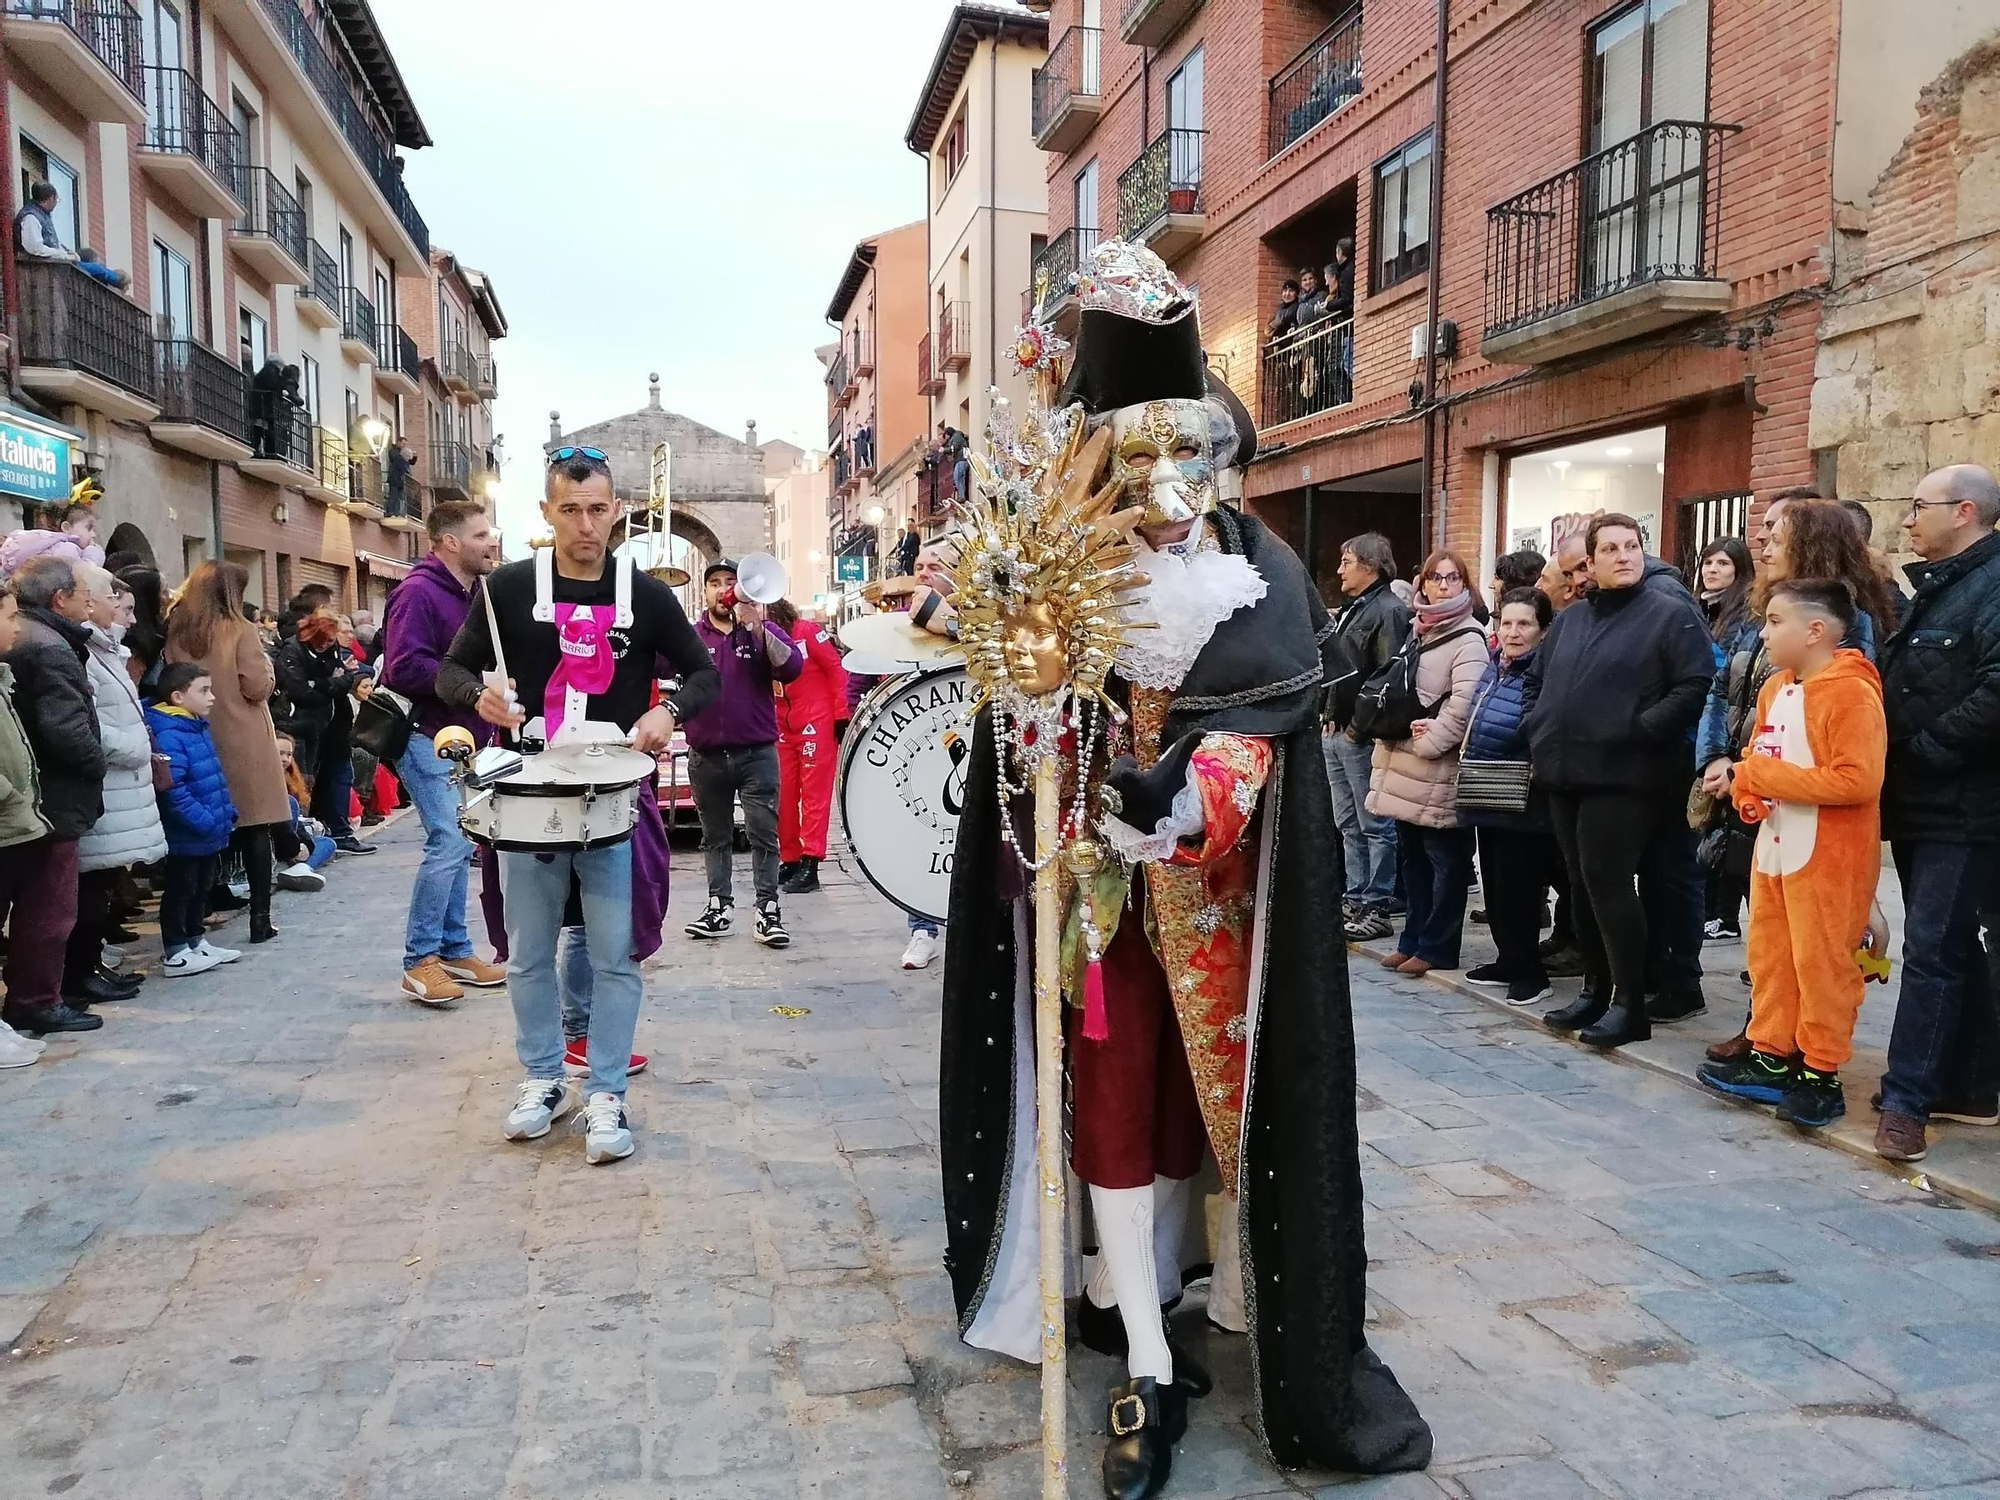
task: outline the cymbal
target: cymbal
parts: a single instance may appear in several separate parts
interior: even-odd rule
[[[692,581],[692,576],[687,570],[671,565],[660,565],[647,570],[650,576],[672,587],[677,588],[685,585]]]
[[[839,638],[844,651],[861,653],[875,662],[891,662],[919,666],[934,665],[955,659],[957,654],[949,638],[934,634],[914,625],[906,613],[884,612],[856,617],[840,627]]]

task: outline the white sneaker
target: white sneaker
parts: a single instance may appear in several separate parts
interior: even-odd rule
[[[592,1093],[580,1118],[586,1134],[586,1160],[593,1165],[628,1157],[634,1151],[634,1142],[622,1099],[610,1093]]]
[[[39,1043],[31,1043],[29,1039],[20,1036],[0,1022],[0,1069],[10,1069],[30,1066],[41,1059],[43,1049]]]
[[[938,938],[928,931],[921,929],[912,933],[901,959],[901,967],[906,970],[920,970],[928,967],[937,957],[940,946]]]
[[[579,1098],[578,1085],[567,1079],[530,1079],[520,1084],[516,1103],[506,1120],[503,1133],[510,1141],[535,1139],[547,1134],[555,1120],[562,1118],[577,1106]]]
[[[3,1021],[0,1021],[0,1045],[11,1041],[32,1052],[37,1058],[46,1050],[47,1044],[45,1040],[16,1032]]]
[[[192,945],[178,951],[164,960],[162,967],[163,974],[169,977],[182,977],[203,973],[225,962],[214,951],[200,945]]]
[[[125,949],[106,943],[101,946],[100,960],[105,968],[115,970],[121,966],[125,956]]]
[[[229,881],[228,888],[231,894],[238,900],[247,901],[250,896],[250,885],[246,876]]]
[[[323,875],[304,862],[300,861],[278,870],[273,878],[277,888],[291,891],[314,892],[322,890],[326,883]]]
[[[198,940],[195,946],[215,959],[217,963],[224,964],[235,962],[242,957],[241,951],[218,946],[211,943],[204,937]]]

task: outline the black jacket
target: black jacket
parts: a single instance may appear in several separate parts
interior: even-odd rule
[[[1544,789],[1561,792],[1620,791],[1664,795],[1685,789],[1693,774],[1693,736],[1714,672],[1714,652],[1705,621],[1691,595],[1666,577],[1672,570],[1656,559],[1649,559],[1641,583],[1628,589],[1596,590],[1562,612],[1538,649],[1524,685],[1523,700],[1535,781]]]
[[[1916,592],[1899,629],[1878,649],[1889,741],[1882,809],[1885,837],[1970,843],[2000,842],[2000,667],[2000,535],[1988,535],[1952,559],[1906,567]]]
[[[1351,258],[1347,261],[1330,263],[1334,276],[1325,297],[1327,314],[1335,318],[1346,318],[1352,316],[1354,301],[1355,261]]]
[[[279,689],[290,706],[289,721],[277,727],[289,733],[323,734],[336,719],[337,706],[351,692],[360,674],[352,670],[348,660],[337,645],[323,652],[311,650],[297,634],[282,642],[273,661]]]
[[[15,673],[14,702],[37,764],[41,790],[41,812],[56,839],[80,839],[103,814],[102,790],[106,767],[94,697],[86,666],[89,629],[42,607],[23,608],[20,638],[5,659]]]
[[[1333,615],[1334,639],[1345,658],[1341,667],[1352,667],[1364,682],[1385,667],[1411,632],[1412,623],[1410,610],[1391,588],[1387,578],[1380,578],[1361,595],[1345,602]]]

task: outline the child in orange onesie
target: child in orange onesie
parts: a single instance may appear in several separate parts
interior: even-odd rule
[[[1757,734],[1745,759],[1733,766],[1733,801],[1745,821],[1760,822],[1751,883],[1748,959],[1753,993],[1749,1056],[1737,1062],[1703,1064],[1700,1081],[1731,1096],[1776,1104],[1778,1117],[1804,1129],[1824,1126],[1846,1112],[1837,1070],[1850,1057],[1852,1034],[1863,996],[1864,976],[1856,960],[1880,872],[1879,800],[1887,748],[1880,676],[1863,654],[1837,646],[1854,622],[1856,606],[1849,585],[1837,580],[1791,580],[1771,588],[1762,635],[1775,671],[1759,693]]]

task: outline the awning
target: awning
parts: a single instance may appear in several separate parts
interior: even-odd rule
[[[365,564],[371,574],[391,577],[399,580],[408,576],[413,564],[406,560],[392,558],[357,549],[356,560]]]

